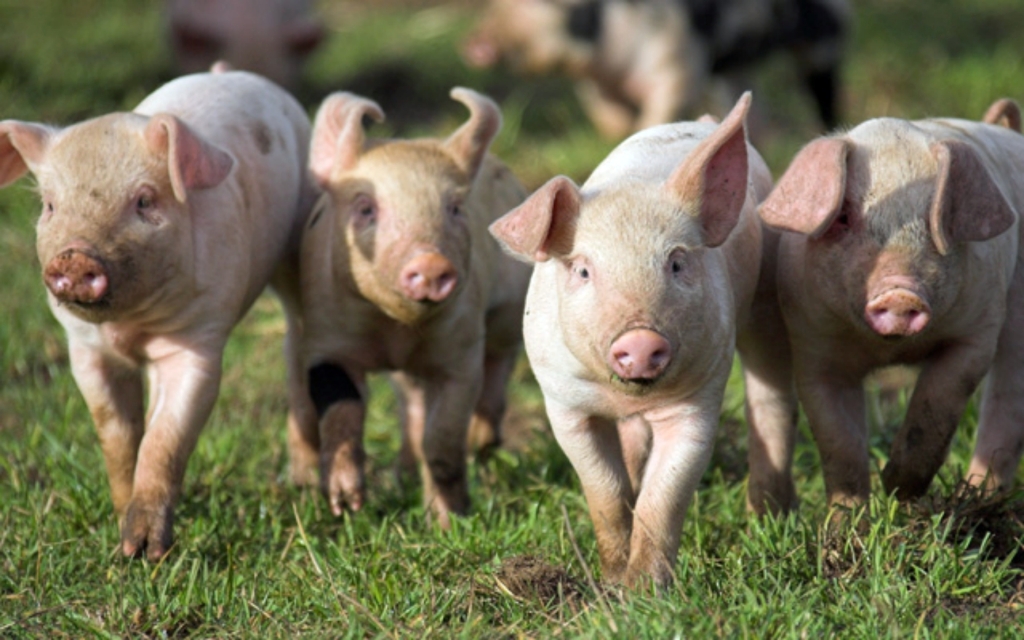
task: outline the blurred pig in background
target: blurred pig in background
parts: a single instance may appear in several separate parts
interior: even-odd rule
[[[737,74],[782,49],[792,54],[825,128],[837,125],[838,69],[851,12],[847,0],[491,0],[477,27],[462,46],[467,64],[483,68],[504,62],[520,73],[539,74],[564,73],[577,80],[577,91],[587,114],[601,134],[614,139],[650,126],[695,116],[699,110],[723,111],[718,103],[731,104],[746,86]],[[712,77],[725,81],[723,100],[706,100]]]
[[[314,0],[167,0],[165,11],[169,39],[177,71],[184,74],[205,71],[217,60],[227,61],[232,67],[257,73],[288,89],[296,89],[304,61],[320,44],[326,33],[325,27],[314,12]]]

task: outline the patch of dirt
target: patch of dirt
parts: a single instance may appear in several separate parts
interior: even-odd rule
[[[583,597],[583,588],[581,583],[564,569],[547,563],[538,557],[531,555],[517,555],[504,560],[494,576],[500,588],[517,598],[528,600],[539,600],[548,607],[567,605],[575,612]]]
[[[919,504],[923,523],[930,523],[931,516],[940,513],[943,525],[950,526],[949,543],[958,543],[970,537],[970,548],[977,549],[987,536],[986,557],[1002,560],[1009,558],[1012,566],[1024,569],[1024,550],[1021,545],[1024,538],[1024,492],[1013,492],[989,495],[985,495],[976,488],[961,482],[949,496],[933,495]]]

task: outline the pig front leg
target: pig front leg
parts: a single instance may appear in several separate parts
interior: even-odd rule
[[[406,374],[396,378],[402,387],[407,414],[406,423],[410,447],[419,462],[424,504],[442,529],[449,530],[451,514],[463,514],[467,512],[469,504],[466,458],[467,433],[473,409],[479,398],[482,383],[477,369],[469,379],[449,378],[426,378]]]
[[[862,377],[838,374],[839,366],[828,363],[818,363],[813,366],[797,357],[795,370],[798,396],[803,407],[820,455],[828,504],[850,507],[866,503],[870,493],[869,454]]]
[[[118,515],[123,517],[131,498],[138,451],[144,430],[144,395],[141,372],[88,346],[70,344],[70,361],[72,373],[91,413],[104,455],[113,504]]]
[[[635,587],[652,579],[657,586],[665,586],[671,583],[680,541],[682,524],[700,478],[708,466],[713,448],[721,398],[720,392],[716,402],[662,408],[645,413],[645,420],[650,424],[653,442],[634,510],[628,562],[623,578],[625,585]]]
[[[967,478],[972,485],[983,487],[987,490],[1004,490],[1012,487],[1024,447],[1024,350],[1024,334],[1021,330],[1024,325],[1024,273],[1020,273],[1009,296],[1006,318],[1001,331],[994,361],[982,397],[976,443]]]
[[[146,430],[140,444],[131,498],[126,510],[121,532],[123,554],[135,557],[144,551],[150,560],[157,560],[167,552],[173,539],[173,511],[179,496],[187,462],[200,432],[211,412],[217,397],[221,375],[220,348],[205,352],[179,351],[161,357],[149,365],[150,396]]]
[[[580,479],[593,525],[604,579],[611,582],[622,582],[628,563],[633,516],[632,511],[635,498],[623,453],[617,426],[613,421],[564,407],[546,398],[545,404],[555,438],[565,453]]]
[[[888,493],[895,492],[898,499],[907,500],[921,496],[926,492],[935,474],[945,460],[953,435],[970,398],[991,364],[994,344],[984,345],[959,343],[948,347],[927,361],[921,371],[909,404],[904,422],[892,445],[889,462],[881,472],[883,485]]]
[[[309,394],[319,420],[319,453],[320,485],[334,515],[339,517],[346,507],[354,511],[360,510],[365,502],[365,451],[363,447],[363,438],[368,387],[363,374],[352,375],[348,369],[332,362],[323,362],[310,368],[308,375]]]

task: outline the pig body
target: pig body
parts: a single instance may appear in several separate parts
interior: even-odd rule
[[[868,372],[893,364],[919,365],[920,374],[882,476],[885,488],[902,499],[923,495],[946,456],[954,431],[972,393],[987,373],[988,379],[981,405],[977,444],[968,475],[969,482],[991,488],[1011,486],[1024,442],[1024,318],[1024,267],[1020,252],[1024,191],[1018,179],[1024,169],[1024,144],[1016,105],[1003,101],[985,118],[989,122],[1003,121],[1007,126],[953,119],[906,121],[886,118],[868,121],[839,137],[819,139],[802,150],[761,210],[764,221],[786,231],[780,246],[779,292],[793,346],[797,388],[822,458],[827,493],[830,503],[853,504],[863,502],[869,494],[869,463],[862,383]]]
[[[597,128],[609,138],[620,138],[632,131],[690,116],[700,107],[713,77],[738,79],[736,74],[777,51],[786,50],[794,54],[826,128],[837,124],[838,69],[851,12],[845,0],[726,0],[492,0],[480,24],[463,49],[468,63],[485,67],[504,59],[521,72],[534,73],[562,72],[578,79],[577,89],[584,107]]]
[[[285,87],[293,89],[298,85],[303,62],[316,48],[325,36],[325,29],[315,14],[312,0],[167,0],[165,8],[168,35],[177,70],[181,73],[193,73],[207,70],[218,60],[226,61],[236,68],[258,73]]]
[[[293,99],[270,82],[246,72],[185,76],[165,85],[145,99],[134,112],[107,115],[63,129],[12,121],[0,123],[0,185],[6,185],[30,169],[37,179],[44,209],[37,226],[37,248],[50,306],[66,331],[72,371],[94,419],[106,462],[115,509],[122,518],[122,549],[130,556],[145,550],[152,559],[161,556],[171,544],[173,510],[180,491],[187,459],[215,401],[220,380],[222,351],[230,331],[272,278],[292,315],[297,309],[297,249],[304,215],[315,201],[315,188],[304,169],[309,131],[309,119]],[[149,407],[143,397],[143,375],[148,376]]]
[[[749,93],[720,126],[710,123],[679,123],[646,129],[623,142],[597,168],[580,189],[565,178],[555,178],[520,207],[493,225],[492,232],[516,255],[536,262],[527,298],[523,341],[542,392],[553,432],[580,477],[595,528],[605,579],[633,584],[651,578],[662,585],[671,579],[684,514],[711,454],[724,391],[737,341],[746,364],[752,428],[751,464],[752,506],[789,508],[792,487],[763,485],[774,469],[788,469],[788,460],[773,461],[777,440],[791,432],[795,402],[787,377],[785,338],[768,282],[759,280],[759,261],[772,238],[764,238],[755,207],[771,188],[771,175],[744,135]],[[781,339],[780,359],[773,359],[771,334]]]
[[[486,150],[500,125],[500,112],[491,100],[463,88],[451,94],[471,108],[471,119],[446,140],[371,140],[364,144],[361,120],[365,113],[381,119],[384,113],[371,101],[346,93],[329,97],[318,112],[311,159],[312,169],[327,192],[310,220],[301,248],[305,330],[304,350],[310,393],[318,415],[292,443],[293,470],[312,469],[319,461],[321,484],[335,514],[347,507],[357,510],[365,503],[362,438],[368,392],[367,373],[391,371],[402,407],[404,427],[403,457],[420,461],[425,503],[442,527],[448,527],[450,514],[467,510],[466,443],[471,420],[483,444],[497,445],[497,431],[505,406],[505,387],[521,343],[521,317],[529,269],[505,256],[487,232],[487,225],[520,202],[526,194],[516,178]]]

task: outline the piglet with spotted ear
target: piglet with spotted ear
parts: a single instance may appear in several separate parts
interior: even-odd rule
[[[862,382],[873,369],[899,363],[920,366],[920,375],[881,477],[885,489],[906,500],[923,494],[946,457],[954,432],[972,394],[987,374],[988,380],[982,397],[976,447],[967,478],[973,484],[992,489],[1011,487],[1024,445],[1024,267],[1020,246],[1024,239],[1020,218],[1024,208],[1024,138],[1017,103],[1002,99],[991,106],[982,122],[948,119],[909,121],[886,118],[869,120],[846,133],[813,141],[798,154],[759,213],[769,225],[786,231],[781,242],[778,279],[785,320],[793,344],[796,385],[822,459],[828,502],[857,505],[868,498],[870,465]]]
[[[526,303],[524,338],[529,360],[542,390],[554,434],[579,475],[592,518],[605,579],[632,585],[650,580],[663,585],[672,578],[685,512],[711,455],[724,392],[737,344],[745,363],[751,433],[750,506],[758,512],[791,508],[793,492],[788,473],[795,403],[789,379],[788,350],[770,279],[760,279],[762,257],[772,258],[776,236],[763,234],[755,208],[771,188],[771,176],[761,157],[747,142],[745,122],[751,99],[748,92],[722,122],[685,122],[649,128],[627,139],[600,164],[581,188],[565,177],[554,178],[490,228],[509,253],[535,265]]]
[[[283,299],[290,321],[298,309],[297,252],[303,221],[316,198],[316,187],[305,168],[310,124],[301,105],[274,84],[248,72],[225,72],[184,76],[156,90],[131,113],[110,114],[62,129],[18,121],[0,121],[0,186],[6,186],[29,171],[35,175],[44,207],[37,226],[37,250],[51,309],[66,330],[72,372],[93,417],[106,462],[114,507],[121,519],[121,549],[127,556],[145,552],[151,560],[161,557],[171,545],[173,514],[189,455],[218,395],[223,350],[230,331],[270,281]],[[302,385],[291,384],[292,400],[299,409],[305,404]],[[291,357],[291,373],[297,372],[295,357]]]
[[[485,448],[497,445],[505,401],[505,388],[521,342],[521,319],[529,268],[505,256],[487,232],[487,225],[522,201],[526,193],[513,174],[487,151],[502,122],[499,109],[490,99],[466,88],[455,88],[450,95],[470,109],[469,120],[445,139],[365,139],[363,117],[382,120],[385,115],[374,101],[344,92],[327,97],[316,116],[310,160],[313,173],[326,192],[309,220],[302,242],[302,292],[305,326],[303,351],[316,415],[291,442],[293,473],[313,473],[318,463],[321,486],[336,515],[346,507],[356,511],[365,504],[363,430],[368,392],[367,373],[391,371],[400,399],[404,431],[403,456],[409,465],[419,464],[427,507],[442,527],[449,526],[451,514],[463,514],[469,506],[466,471],[467,431],[473,422],[472,445]]]

